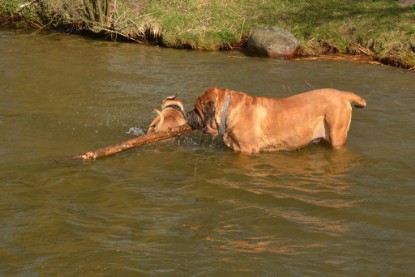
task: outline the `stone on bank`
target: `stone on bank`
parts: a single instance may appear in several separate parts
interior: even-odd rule
[[[295,57],[297,53],[300,45],[299,41],[295,38],[293,34],[286,30],[282,28],[276,27],[269,27],[265,28],[258,28],[253,30],[248,40],[247,45],[247,51],[249,55],[256,56],[267,56],[271,58],[290,58]]]

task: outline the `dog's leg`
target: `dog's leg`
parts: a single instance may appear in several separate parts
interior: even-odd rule
[[[351,107],[348,109],[346,109],[336,114],[332,114],[326,118],[327,124],[329,127],[329,135],[331,146],[335,149],[341,148],[346,144],[347,136],[351,120]]]

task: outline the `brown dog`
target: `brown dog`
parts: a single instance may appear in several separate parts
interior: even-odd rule
[[[187,121],[194,129],[198,129],[213,136],[223,133],[223,139],[226,145],[234,150],[249,153],[256,153],[261,151],[284,150],[292,150],[300,148],[315,140],[322,138],[330,142],[331,146],[336,149],[344,146],[351,120],[352,103],[356,107],[362,108],[366,106],[366,100],[353,93],[340,91],[333,89],[319,89],[284,98],[253,97],[241,92],[219,88],[210,88],[195,100],[195,109],[187,113]]]
[[[186,120],[182,101],[176,97],[178,96],[177,95],[169,96],[163,99],[161,107],[162,111],[155,109],[153,111],[157,112],[158,116],[152,121],[147,132],[147,134],[165,130],[185,124]]]

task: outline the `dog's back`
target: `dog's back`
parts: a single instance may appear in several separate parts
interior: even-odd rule
[[[169,96],[162,100],[162,110],[160,111],[156,109],[154,110],[158,115],[152,122],[150,125],[147,134],[162,131],[185,124],[186,122],[185,114],[182,101],[175,95],[173,96]]]

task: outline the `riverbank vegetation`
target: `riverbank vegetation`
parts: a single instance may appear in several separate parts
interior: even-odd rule
[[[301,42],[301,55],[312,56],[326,54],[348,54],[369,56],[382,63],[405,68],[415,68],[415,6],[410,3],[415,1],[377,0],[346,1],[340,0],[166,0],[0,0],[0,23],[20,27],[27,26],[39,29],[55,29],[68,32],[89,34],[114,40],[125,40],[157,44],[168,47],[208,50],[243,48],[250,33],[255,27],[274,26],[282,27],[293,33]]]

